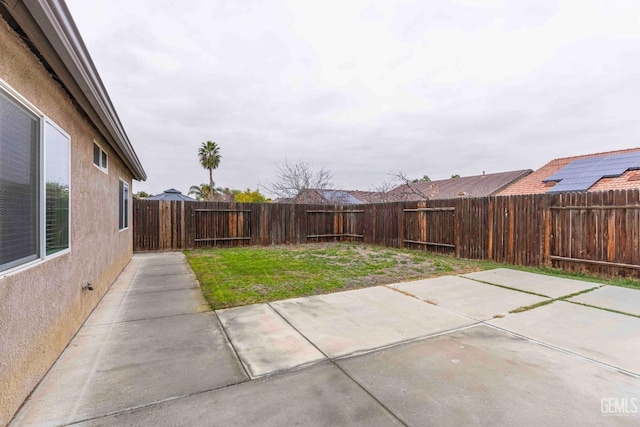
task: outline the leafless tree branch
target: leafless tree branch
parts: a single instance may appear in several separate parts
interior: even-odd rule
[[[272,181],[260,185],[264,191],[272,194],[279,198],[290,199],[294,199],[300,195],[303,191],[311,189],[330,189],[333,187],[332,180],[333,176],[330,171],[322,168],[315,173],[308,162],[299,161],[296,163],[290,163],[286,158],[283,163],[277,165],[276,176]]]
[[[399,185],[392,181],[385,181],[378,185],[370,187],[369,191],[375,193],[376,193],[375,202],[386,203],[384,202],[389,202],[394,200],[392,196],[391,191]]]
[[[403,172],[399,171],[394,173],[389,174],[401,183],[402,188],[399,189],[401,197],[406,199],[413,198],[410,196],[414,196],[420,199],[425,201],[429,200],[428,194],[420,190],[418,183],[422,182],[427,182],[425,181],[413,180],[408,178]]]

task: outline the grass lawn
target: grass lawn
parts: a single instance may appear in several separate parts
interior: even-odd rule
[[[306,296],[432,277],[448,274],[458,274],[500,267],[516,268],[522,270],[630,287],[640,288],[640,281],[628,279],[604,279],[577,273],[568,273],[553,269],[520,268],[491,262],[466,260],[419,251],[346,243],[321,243],[295,246],[244,247],[195,250],[184,252],[201,285],[205,297],[213,309],[218,309],[302,296]]]

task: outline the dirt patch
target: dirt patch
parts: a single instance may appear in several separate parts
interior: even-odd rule
[[[475,265],[471,266],[452,258],[444,262],[441,257],[435,257],[428,253],[415,251],[393,249],[367,245],[330,242],[316,243],[293,247],[286,246],[287,249],[307,254],[310,250],[314,252],[311,256],[325,259],[338,260],[347,256],[352,252],[354,257],[346,264],[355,266],[361,264],[363,260],[388,261],[388,266],[383,271],[346,280],[345,289],[352,289],[397,283],[452,274],[461,274],[479,270]]]

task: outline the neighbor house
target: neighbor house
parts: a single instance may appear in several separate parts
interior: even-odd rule
[[[629,149],[554,159],[526,177],[512,184],[500,192],[499,195],[513,195],[570,192],[594,192],[621,189],[633,189],[640,188],[640,148]]]
[[[5,425],[50,367],[132,257],[132,234],[130,221],[132,180],[146,180],[145,172],[123,128],[65,4],[60,0],[1,0],[0,5],[0,425]]]
[[[453,199],[463,197],[469,198],[491,196],[496,194],[509,185],[523,179],[533,171],[529,169],[487,174],[465,177],[460,177],[434,181],[422,181],[414,183],[408,183],[395,188],[389,192],[389,199],[392,201],[412,201],[446,199]]]
[[[384,201],[383,193],[376,192],[360,191],[325,189],[306,189],[301,191],[299,195],[294,199],[281,202],[282,203],[295,203],[318,204],[354,204],[375,203]]]
[[[180,191],[173,188],[169,188],[171,189],[166,190],[162,193],[152,196],[146,198],[145,200],[153,200],[174,201],[196,201],[193,198],[183,195]]]

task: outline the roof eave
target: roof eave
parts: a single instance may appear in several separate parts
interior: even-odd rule
[[[70,94],[107,141],[123,160],[132,173],[134,180],[145,181],[147,176],[118,117],[111,101],[69,11],[64,2],[53,0],[19,0],[8,6],[9,11]]]

